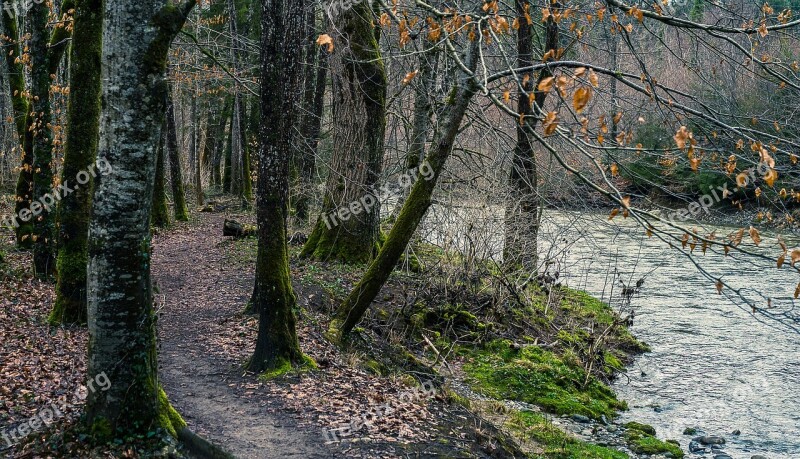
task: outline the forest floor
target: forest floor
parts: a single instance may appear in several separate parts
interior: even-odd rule
[[[153,243],[153,274],[158,322],[161,384],[192,430],[240,458],[537,457],[559,459],[613,459],[653,454],[679,458],[680,450],[653,437],[646,427],[619,426],[612,417],[626,406],[603,384],[645,347],[628,334],[619,315],[588,295],[555,286],[523,295],[526,306],[511,307],[508,294],[485,278],[498,275],[486,264],[462,273],[459,255],[445,254],[424,245],[417,248],[414,264],[424,265],[424,275],[399,269],[392,276],[345,351],[332,346],[321,336],[335,307],[356,283],[363,268],[299,259],[297,244],[291,248],[291,272],[298,303],[298,334],[302,350],[318,364],[318,369],[267,379],[241,370],[256,342],[257,318],[242,313],[252,291],[256,240],[222,238],[222,226],[226,217],[252,224],[253,214],[227,211],[219,205],[218,212],[192,214],[190,223],[177,223],[155,235]],[[79,327],[49,327],[45,321],[53,300],[52,284],[31,279],[29,254],[11,250],[11,233],[3,232],[7,262],[0,268],[0,396],[0,436],[53,406],[61,408],[58,420],[32,433],[12,448],[0,441],[0,457],[148,457],[146,439],[87,449],[84,436],[73,433],[83,402],[75,393],[85,377],[86,330]]]

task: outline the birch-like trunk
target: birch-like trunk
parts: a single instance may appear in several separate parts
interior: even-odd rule
[[[156,165],[156,152],[169,89],[165,74],[169,46],[195,4],[193,0],[179,7],[156,0],[107,1],[104,8],[102,60],[103,102],[100,125],[99,161],[106,161],[113,171],[97,180],[89,233],[88,300],[89,347],[88,378],[104,373],[112,383],[106,391],[89,391],[86,407],[86,420],[95,436],[143,433],[161,428],[174,435],[186,425],[171,407],[158,381],[155,320],[150,273],[151,259],[150,217]]]

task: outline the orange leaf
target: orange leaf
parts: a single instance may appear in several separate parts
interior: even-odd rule
[[[751,238],[757,247],[760,244],[761,240],[759,233],[754,227],[750,226],[749,230],[749,234]]]
[[[328,52],[332,52],[334,48],[333,39],[327,34],[320,34],[316,40],[316,44],[320,46],[327,45],[327,48]]]
[[[584,109],[591,97],[591,89],[587,87],[581,87],[576,90],[573,96],[573,106],[577,113],[580,113]]]

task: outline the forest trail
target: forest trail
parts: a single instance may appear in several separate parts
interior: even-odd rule
[[[158,288],[155,294],[160,319],[158,325],[161,382],[173,405],[181,413],[191,429],[241,459],[292,458],[330,458],[338,455],[325,447],[322,436],[297,427],[291,416],[280,416],[269,410],[277,404],[275,399],[247,388],[255,385],[253,377],[244,378],[234,352],[227,352],[218,337],[223,333],[236,334],[236,327],[225,327],[226,322],[235,321],[249,297],[252,287],[252,273],[243,273],[226,261],[221,244],[222,214],[201,214],[196,217],[202,221],[180,226],[154,238],[153,279]]]

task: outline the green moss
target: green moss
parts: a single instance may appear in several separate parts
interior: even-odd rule
[[[671,453],[676,458],[683,458],[684,454],[680,447],[673,442],[659,440],[658,438],[636,429],[629,429],[626,433],[625,437],[629,447],[635,452],[641,454],[650,454]]]
[[[581,414],[597,419],[602,415],[613,418],[618,410],[628,409],[626,403],[617,399],[609,387],[586,373],[573,359],[558,356],[552,352],[534,346],[526,347],[518,351],[511,349],[507,341],[496,341],[483,350],[477,351],[467,351],[473,358],[464,368],[474,388],[485,395],[498,399],[510,399],[536,404],[548,411],[558,414]]]
[[[543,450],[541,454],[534,457],[540,457],[558,459],[627,459],[628,455],[622,452],[607,448],[590,444],[576,439],[555,426],[540,413],[526,412],[513,412],[506,425],[515,434],[527,440],[535,441]]]
[[[166,394],[162,388],[159,388],[158,392],[159,402],[159,410],[158,427],[162,428],[172,436],[177,438],[177,433],[187,425],[185,421],[170,403]]]
[[[279,358],[273,366],[273,367],[259,374],[259,379],[265,381],[275,379],[288,374],[297,374],[318,369],[318,364],[310,357],[304,354],[302,356],[302,361],[300,364],[294,365],[287,359]]]
[[[656,436],[656,429],[651,426],[646,424],[635,422],[629,422],[624,426],[630,430],[635,430],[652,436]]]
[[[98,443],[102,443],[110,441],[113,435],[113,431],[110,423],[107,419],[102,417],[98,417],[91,425],[89,430],[91,434]]]

